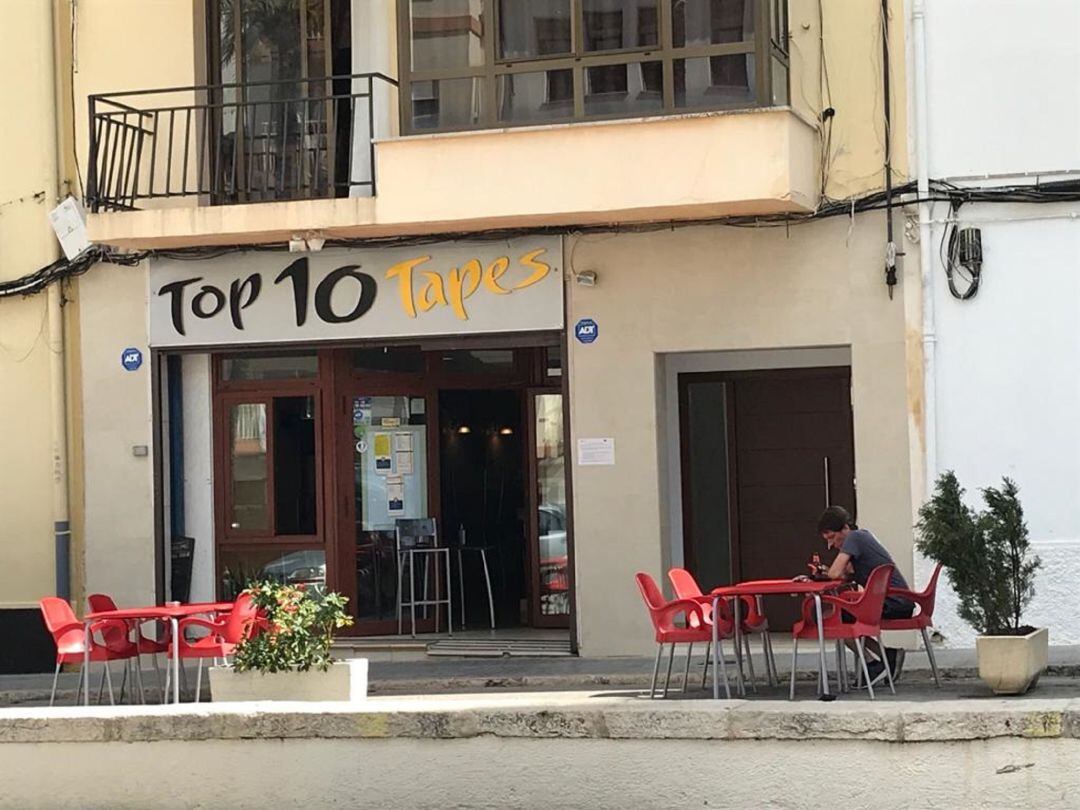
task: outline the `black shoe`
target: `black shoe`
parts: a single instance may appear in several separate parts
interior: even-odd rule
[[[876,685],[886,677],[885,666],[880,660],[874,660],[867,663],[867,670],[869,674],[869,684],[872,686]],[[863,688],[867,685],[864,683]]]
[[[889,666],[892,673],[892,679],[895,685],[900,679],[906,654],[904,649],[900,648],[886,648],[886,657],[889,662]]]

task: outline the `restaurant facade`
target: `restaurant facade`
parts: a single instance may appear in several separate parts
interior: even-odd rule
[[[121,604],[226,598],[251,577],[269,576],[347,595],[357,637],[409,635],[408,609],[399,625],[399,602],[406,592],[451,600],[453,626],[526,638],[533,627],[566,640],[566,650],[594,657],[652,652],[652,635],[632,575],[686,564],[705,585],[798,573],[820,544],[813,523],[828,501],[850,505],[912,574],[912,504],[922,490],[918,265],[901,260],[895,285],[884,273],[886,215],[880,211],[807,219],[822,197],[855,198],[881,186],[881,76],[851,70],[818,87],[822,42],[852,61],[881,58],[879,9],[813,9],[773,2],[713,3],[613,2],[607,11],[638,26],[621,32],[587,0],[553,1],[539,28],[555,39],[566,19],[570,56],[547,52],[539,68],[526,57],[536,34],[510,36],[511,4],[492,1],[318,3],[339,39],[313,36],[311,15],[298,14],[303,53],[284,60],[271,28],[231,18],[245,36],[221,34],[224,4],[164,2],[125,14],[126,3],[84,1],[78,14],[79,69],[70,88],[82,110],[73,148],[87,173],[88,238],[127,262],[101,261],[67,284],[72,602],[106,591]],[[399,520],[432,518],[451,562],[403,568],[395,534]],[[306,94],[299,119],[291,100],[253,90],[302,58]],[[894,65],[892,128],[902,142],[905,108],[902,56]],[[416,632],[449,632],[445,606],[417,611]],[[54,593],[54,582],[24,582],[26,593]],[[903,54],[902,13],[887,34]],[[110,48],[107,31],[125,31],[129,48]],[[790,602],[770,606],[781,626],[791,618]],[[606,19],[608,39],[587,34]]]

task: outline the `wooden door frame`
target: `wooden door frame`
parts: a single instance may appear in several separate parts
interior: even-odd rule
[[[737,422],[735,403],[737,396],[737,380],[788,379],[831,377],[847,379],[850,388],[852,373],[851,365],[805,367],[727,371],[685,372],[677,375],[679,422],[680,483],[683,521],[683,548],[685,567],[691,570],[696,560],[693,545],[691,514],[692,498],[690,491],[689,446],[689,417],[688,388],[690,384],[714,382],[725,384],[727,450],[727,463],[729,502],[728,508],[730,569],[732,580],[736,582],[742,580],[741,561],[741,538],[739,518]],[[853,404],[849,393],[847,413],[848,432],[854,450],[853,419]],[[852,514],[856,514],[856,503],[850,505]]]

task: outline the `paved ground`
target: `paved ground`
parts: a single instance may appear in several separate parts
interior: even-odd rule
[[[371,661],[370,692],[375,695],[456,694],[495,691],[565,691],[605,689],[634,692],[648,686],[654,663],[651,658],[573,658],[431,659],[415,661]],[[978,698],[991,696],[989,690],[977,680],[974,650],[938,650],[938,664],[943,676],[943,689],[934,688],[925,654],[909,653],[897,694],[901,699],[922,701],[952,698]],[[1040,697],[1080,695],[1080,647],[1059,647],[1050,649],[1051,666],[1034,695]],[[0,705],[47,705],[52,674],[0,675]],[[798,699],[814,700],[817,652],[799,655],[800,680],[796,683]],[[786,683],[770,690],[763,685],[763,661],[755,659],[760,691],[749,698],[786,697]],[[76,674],[62,673],[57,702],[73,703]],[[691,667],[690,686],[701,685],[701,650]],[[788,670],[791,652],[778,647],[776,654],[782,677]],[[673,688],[680,686],[685,659],[676,657],[672,677]],[[157,677],[151,668],[144,672],[144,682],[152,692]],[[692,699],[708,697],[701,689],[691,689],[686,696]],[[849,693],[843,700],[867,700],[866,693]],[[876,692],[880,699],[893,699],[885,686]],[[101,670],[94,667],[94,695]],[[835,659],[829,655],[829,667],[835,667]],[[734,669],[728,668],[734,689]],[[666,665],[666,656],[661,671],[662,681]],[[119,686],[118,674],[113,685]]]

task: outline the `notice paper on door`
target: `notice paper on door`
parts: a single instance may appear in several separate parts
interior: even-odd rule
[[[414,472],[413,441],[413,434],[405,432],[394,433],[393,441],[396,470],[399,475],[412,475]]]
[[[392,471],[391,435],[388,433],[375,433],[373,441],[375,471],[382,475],[389,475]]]
[[[386,487],[387,497],[387,510],[389,515],[399,515],[403,514],[405,510],[404,493],[404,484],[400,475],[396,475],[387,477]]]
[[[578,442],[578,466],[610,466],[615,464],[615,443],[614,438],[580,438]]]

